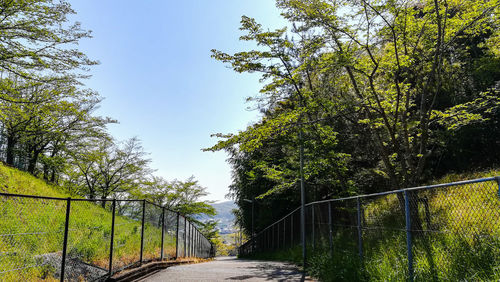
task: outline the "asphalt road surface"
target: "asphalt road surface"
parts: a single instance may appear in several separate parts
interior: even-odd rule
[[[219,257],[213,261],[204,263],[174,266],[152,274],[139,280],[144,282],[163,281],[315,281],[310,279],[301,277],[302,275],[295,266],[287,263],[263,261],[238,259],[234,257]]]

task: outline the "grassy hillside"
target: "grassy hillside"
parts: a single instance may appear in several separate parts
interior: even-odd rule
[[[66,201],[56,200],[24,198],[0,196],[0,238],[0,281],[16,281],[46,279],[57,277],[60,270],[58,266],[62,252],[66,206]],[[111,220],[110,203],[104,208],[100,206],[100,202],[95,203],[75,201],[71,203],[68,240],[68,257],[76,261],[80,261],[106,269],[108,268],[111,231]],[[141,223],[135,211],[140,210],[140,205],[129,204],[126,207],[124,203],[118,209],[129,216],[116,216],[115,227],[114,253],[113,268],[117,269],[130,264],[139,260],[141,229]],[[24,194],[57,197],[68,197],[60,188],[49,185],[43,181],[28,174],[0,164],[0,191],[6,193]],[[145,226],[144,255],[145,260],[160,257],[161,229],[156,227],[159,221],[158,215],[161,214],[156,207],[147,205],[146,210],[146,217],[148,221]],[[167,234],[165,243],[166,255],[173,255],[175,251],[175,238]],[[92,274],[70,273],[75,269],[67,269],[69,275],[78,276],[85,276]]]
[[[488,182],[456,186],[418,192],[419,204],[412,207],[418,207],[418,218],[422,218],[421,229],[413,232],[413,245],[414,273],[416,281],[500,281],[500,198],[497,193],[499,188],[495,181]],[[333,256],[329,251],[329,243],[326,236],[317,240],[315,249],[308,247],[308,272],[324,281],[404,281],[408,275],[407,266],[405,219],[398,197],[394,194],[370,199],[364,203],[363,239],[364,259],[362,264],[359,260],[356,229],[348,228],[336,225],[333,232]],[[463,174],[449,174],[431,184],[454,182],[469,179],[500,176],[500,169]],[[300,264],[302,259],[301,248],[297,247],[259,255],[260,259],[288,260]],[[425,199],[425,205],[420,202]],[[329,233],[324,230],[323,234]]]
[[[28,173],[12,168],[6,166],[0,163],[0,192],[6,193],[19,194],[36,195],[40,196],[63,197],[69,197],[65,193],[61,192],[60,188],[55,186],[49,185],[44,181],[35,177]]]

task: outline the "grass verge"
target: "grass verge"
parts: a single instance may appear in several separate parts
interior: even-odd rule
[[[496,181],[487,182],[419,191],[412,194],[411,208],[414,212],[415,225],[412,231],[412,250],[415,281],[500,281],[500,206],[499,187]],[[311,243],[311,232],[308,233],[307,258],[306,272],[322,281],[404,281],[408,279],[407,235],[404,209],[398,196],[394,194],[386,196],[363,199],[363,259],[359,257],[358,236],[355,220],[334,226],[332,236],[332,247],[330,247],[326,223],[315,230],[315,249]],[[302,266],[302,251],[300,245],[290,248],[260,253],[251,257],[257,259],[288,261]],[[485,172],[478,172],[459,175],[455,174],[448,175],[434,183],[445,183],[500,175],[500,170],[490,170]],[[356,206],[347,204],[341,208],[344,213],[352,216],[356,212],[345,207]]]

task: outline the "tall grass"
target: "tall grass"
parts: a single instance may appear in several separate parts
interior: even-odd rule
[[[412,205],[418,215],[420,229],[412,231],[414,277],[415,281],[500,281],[500,198],[498,194],[499,186],[495,181],[419,191],[414,194],[416,200]],[[404,210],[396,194],[364,199],[363,210],[363,259],[360,258],[358,250],[358,236],[356,228],[352,226],[335,226],[332,237],[333,243],[331,248],[326,233],[316,232],[316,244],[314,248],[308,242],[307,273],[324,281],[405,281],[409,278]],[[289,249],[272,251],[252,256],[260,259],[283,260],[302,265],[302,257],[300,245]],[[436,182],[443,183],[462,180],[473,177],[477,178],[500,175],[500,171],[492,170],[482,173],[472,173],[465,176],[449,175]]]

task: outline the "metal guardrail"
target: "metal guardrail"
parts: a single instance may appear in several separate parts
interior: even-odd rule
[[[25,281],[49,279],[58,279],[62,281],[79,281],[83,280],[94,281],[104,280],[116,273],[125,269],[134,267],[150,261],[190,257],[209,258],[215,255],[211,242],[183,215],[145,200],[132,200],[100,199],[94,200],[36,196],[0,193],[0,281]]]
[[[328,254],[330,259],[337,259],[336,263],[342,265],[342,258],[358,256],[359,267],[366,271],[375,273],[388,264],[395,271],[391,279],[402,280],[454,280],[458,277],[463,280],[492,279],[500,277],[500,265],[482,265],[478,261],[495,264],[500,256],[500,176],[479,179],[410,188],[385,192],[312,202],[306,205],[306,244],[308,257],[320,254]],[[240,247],[239,252],[242,256],[263,253],[272,253],[292,249],[301,244],[300,207],[261,231]],[[391,255],[384,255],[387,250]],[[389,264],[389,256],[393,259]]]

